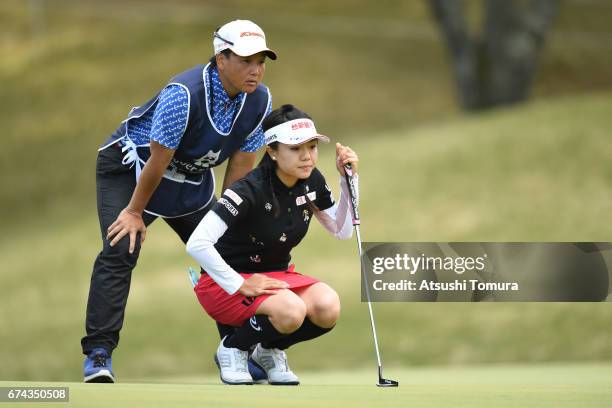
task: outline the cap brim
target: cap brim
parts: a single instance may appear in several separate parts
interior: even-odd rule
[[[263,52],[267,55],[266,56],[272,60],[276,60],[277,59],[277,55],[274,51],[267,48],[262,49],[253,51],[254,50],[241,50],[235,47],[230,47],[229,49],[237,55],[243,57],[254,55],[258,53]]]
[[[330,138],[326,136],[321,134],[316,135],[308,138],[304,140],[294,144],[284,143],[280,140],[279,142],[287,145],[294,146],[300,145],[315,139],[317,139],[325,143],[329,143],[330,142]]]
[[[268,49],[266,50],[265,51],[266,55],[272,60],[276,60],[277,58],[277,54],[273,51],[269,49]]]

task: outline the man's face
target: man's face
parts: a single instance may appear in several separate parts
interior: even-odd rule
[[[217,55],[217,63],[220,76],[223,86],[230,97],[235,97],[239,92],[253,93],[262,80],[265,72],[265,62],[266,56],[264,51],[250,56],[242,57],[232,53],[227,57],[221,54]]]

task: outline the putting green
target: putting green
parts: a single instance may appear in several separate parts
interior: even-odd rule
[[[224,386],[214,377],[158,379],[146,379],[147,383],[124,382],[111,385],[70,383],[0,382],[0,386],[68,386],[70,390],[70,403],[56,404],[77,407],[192,407],[196,406],[217,407],[282,407],[286,408],[313,407],[426,407],[470,407],[533,407],[544,408],[587,407],[591,408],[612,406],[612,364],[503,365],[475,367],[389,368],[384,375],[400,381],[400,388],[379,388],[374,385],[376,381],[375,369],[365,371],[300,373],[302,385],[295,387],[276,387],[264,385],[248,386]],[[19,407],[41,407],[40,403],[20,403]]]

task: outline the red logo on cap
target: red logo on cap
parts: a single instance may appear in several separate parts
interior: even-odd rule
[[[255,36],[263,38],[265,38],[262,34],[255,32],[242,32],[240,36],[241,37]]]
[[[303,122],[299,122],[292,124],[291,128],[292,130],[296,130],[300,128],[312,128],[313,126],[311,122],[307,122],[305,121]]]

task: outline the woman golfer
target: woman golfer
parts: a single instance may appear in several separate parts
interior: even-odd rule
[[[289,265],[291,249],[298,245],[306,233],[313,214],[330,234],[340,239],[349,239],[352,234],[348,186],[344,178],[344,165],[350,162],[356,174],[358,157],[350,148],[336,143],[336,166],[340,174],[341,198],[335,203],[323,176],[315,167],[318,155],[318,140],[329,142],[328,138],[317,133],[314,123],[306,113],[291,105],[284,105],[271,113],[262,123],[267,151],[257,167],[245,177],[232,184],[202,220],[187,243],[187,250],[202,266],[203,274],[194,289],[201,304],[209,315],[218,322],[237,327],[235,333],[224,337],[218,347],[215,358],[220,370],[221,380],[227,384],[252,384],[253,380],[248,370],[249,349],[255,346],[250,359],[266,372],[270,385],[298,385],[299,379],[289,368],[284,350],[294,344],[315,338],[330,331],[338,319],[340,308],[339,296],[331,287],[315,278],[296,272],[293,265]]]

